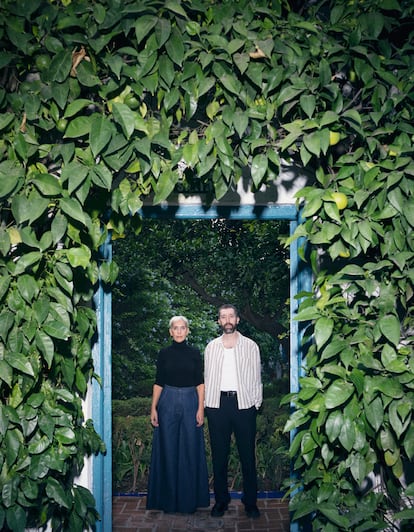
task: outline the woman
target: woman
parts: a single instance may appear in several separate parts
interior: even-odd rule
[[[151,411],[151,423],[154,429],[151,462],[148,487],[147,509],[156,509],[171,513],[194,513],[198,507],[208,507],[210,503],[203,428],[204,420],[204,386],[201,354],[199,350],[188,345],[187,340],[189,329],[188,320],[183,316],[175,316],[170,320],[169,329],[173,344],[160,350],[157,361],[156,379],[153,388]]]

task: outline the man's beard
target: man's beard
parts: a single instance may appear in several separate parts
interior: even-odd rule
[[[227,325],[222,326],[222,329],[225,334],[230,334],[236,331],[237,327],[237,325],[229,324],[225,324]]]

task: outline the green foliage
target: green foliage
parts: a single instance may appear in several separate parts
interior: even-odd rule
[[[127,482],[129,483],[128,487],[125,491],[137,492],[140,491],[146,491],[148,482],[148,473],[151,457],[152,439],[153,429],[149,421],[150,399],[146,399],[147,413],[141,414],[134,409],[129,408],[129,413],[124,416],[118,416],[114,410],[113,423],[113,487],[114,491],[120,491],[120,487],[125,488]],[[124,409],[128,410],[130,403],[126,403]]]
[[[127,400],[112,400],[112,413],[114,418],[119,417],[126,417],[130,415],[137,416],[146,416],[148,417],[150,409],[151,401],[149,397],[134,397]]]
[[[147,488],[151,453],[153,430],[149,420],[151,398],[133,398],[126,400],[117,400],[113,402],[113,492],[118,493],[122,492],[130,493],[145,492]],[[289,477],[290,466],[289,449],[289,439],[283,432],[283,426],[288,416],[287,407],[279,407],[279,397],[265,399],[257,419],[257,461],[259,490],[280,490]],[[232,440],[229,462],[229,483],[232,490],[242,490],[242,479],[237,448]],[[209,441],[207,419],[205,425],[206,453],[212,491],[212,474],[211,453]]]
[[[413,337],[412,333],[414,244],[412,239],[413,219],[413,105],[410,96],[413,87],[414,51],[412,44],[413,10],[403,3],[393,5],[403,19],[410,17],[411,40],[398,35],[385,4],[376,9],[371,3],[363,13],[342,7],[332,12],[328,21],[328,32],[338,30],[337,51],[345,62],[346,50],[351,54],[343,65],[355,70],[359,87],[348,103],[341,98],[339,105],[341,140],[347,145],[343,153],[331,154],[329,147],[316,173],[316,184],[302,190],[297,196],[304,201],[302,213],[304,221],[293,238],[306,237],[314,279],[313,293],[303,294],[298,317],[305,327],[305,341],[314,340],[307,351],[305,376],[300,380],[300,390],[290,397],[296,409],[284,428],[294,431],[291,453],[295,470],[300,479],[295,487],[303,488],[294,496],[292,504],[293,518],[299,520],[313,514],[314,530],[356,530],[377,529],[393,517],[394,513],[412,506],[404,490],[413,456]],[[346,195],[344,204],[338,205],[333,194],[336,190]],[[412,525],[412,512],[407,510],[398,515]],[[375,490],[367,488],[367,478],[374,479]],[[360,104],[357,109],[349,106],[356,101]]]
[[[228,300],[237,305],[241,313],[240,330],[257,341],[261,349],[264,381],[271,382],[279,378],[284,363],[279,347],[283,342],[287,359],[289,322],[288,312],[289,276],[286,251],[280,241],[286,230],[285,223],[214,220],[186,220],[162,221],[144,220],[139,236],[131,235],[114,242],[113,255],[120,267],[120,272],[113,290],[113,397],[124,399],[149,392],[145,381],[154,378],[156,357],[161,346],[169,344],[168,321],[175,314],[185,314],[190,321],[189,341],[203,353],[207,343],[220,332],[217,326],[217,307]]]
[[[294,238],[305,237],[315,282],[310,294],[301,294],[300,320],[307,326],[304,342],[314,340],[307,354],[300,391],[292,398],[296,407],[285,428],[296,432],[290,449],[298,481],[292,503],[293,519],[312,516],[315,530],[374,530],[394,514],[410,524],[411,514],[400,478],[413,456],[413,332],[413,99],[413,3],[409,0],[300,2],[247,0],[160,2],[156,0],[47,1],[3,0],[0,7],[0,314],[0,485],[2,493],[0,528],[18,530],[31,526],[44,527],[49,519],[56,529],[74,530],[92,525],[96,519],[92,498],[73,484],[86,454],[102,451],[102,442],[83,416],[81,403],[93,374],[91,347],[96,327],[91,299],[98,282],[114,283],[118,267],[102,258],[98,250],[107,237],[140,227],[135,214],[147,195],[160,204],[178,184],[185,192],[195,185],[218,199],[245,174],[256,189],[277,178],[282,164],[296,164],[315,178],[298,196],[304,218]],[[381,490],[363,490],[365,476],[380,471]],[[339,192],[345,195],[346,202],[337,201]]]

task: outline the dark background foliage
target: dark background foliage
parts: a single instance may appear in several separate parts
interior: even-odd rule
[[[191,333],[188,340],[203,353],[206,343],[220,333],[217,323],[217,310],[221,303],[230,302],[237,306],[241,314],[240,331],[256,340],[261,349],[264,383],[272,385],[288,373],[289,345],[289,270],[288,250],[282,246],[287,236],[286,222],[268,222],[232,221],[219,219],[202,221],[164,221],[144,220],[140,235],[116,240],[114,244],[114,257],[120,267],[119,277],[113,291],[113,395],[117,399],[150,394],[155,373],[155,360],[160,348],[170,342],[168,323],[172,315],[183,314],[190,320]]]

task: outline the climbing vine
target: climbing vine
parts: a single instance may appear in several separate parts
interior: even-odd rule
[[[104,443],[81,411],[94,372],[91,351],[97,329],[92,297],[98,283],[110,284],[116,279],[117,266],[102,259],[99,249],[106,240],[140,228],[137,214],[146,196],[159,205],[179,184],[184,193],[194,188],[212,191],[209,200],[219,199],[246,174],[255,190],[276,179],[282,166],[296,165],[312,178],[298,196],[304,220],[294,237],[307,239],[303,255],[314,271],[313,291],[302,295],[298,319],[304,323],[307,349],[299,392],[288,398],[296,407],[285,428],[294,432],[291,453],[297,480],[291,504],[294,520],[312,519],[316,530],[363,530],[376,528],[388,519],[410,519],[412,510],[404,508],[413,490],[403,482],[405,469],[413,457],[413,359],[412,340],[414,228],[413,161],[414,8],[409,0],[367,0],[304,2],[273,1],[101,0],[3,0],[0,7],[0,442],[0,527],[14,531],[51,522],[54,529],[77,530],[93,526],[98,518],[92,493],[75,483],[86,455],[104,452]],[[381,485],[370,488],[367,478]]]

